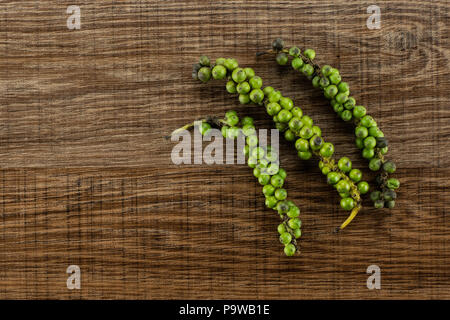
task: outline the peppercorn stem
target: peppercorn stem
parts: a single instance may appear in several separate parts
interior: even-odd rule
[[[359,205],[352,209],[352,210],[350,214],[347,218],[341,225],[337,230],[338,231],[339,231],[345,228],[356,216],[361,208],[361,206]]]

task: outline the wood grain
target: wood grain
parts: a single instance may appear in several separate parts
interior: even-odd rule
[[[328,298],[378,299],[382,298],[411,299],[450,298],[449,204],[450,148],[449,1],[378,1],[382,14],[381,30],[368,30],[366,7],[375,3],[363,1],[126,1],[76,1],[81,8],[81,30],[66,29],[66,7],[76,3],[65,1],[10,1],[0,4],[0,205],[0,299],[170,299],[219,298],[298,299]],[[229,108],[254,116],[259,127],[270,128],[272,123],[261,108],[240,105],[226,93],[221,83],[202,85],[190,79],[191,66],[200,55],[236,57],[242,65],[252,66],[266,83],[281,89],[308,113],[336,146],[336,156],[349,155],[358,168],[366,168],[366,163],[353,144],[352,129],[337,118],[320,94],[294,72],[276,66],[270,57],[255,58],[255,52],[263,50],[279,35],[288,43],[316,48],[318,62],[338,66],[359,102],[369,109],[390,141],[390,156],[398,165],[398,176],[402,183],[396,208],[390,212],[365,208],[355,222],[338,236],[329,232],[346,217],[338,207],[338,195],[325,182],[314,161],[300,162],[290,144],[281,143],[282,164],[288,171],[288,192],[301,206],[303,219],[302,254],[292,260],[283,256],[276,234],[277,216],[265,208],[259,186],[246,166],[173,165],[170,160],[172,145],[161,137],[192,119],[209,114],[220,115]],[[81,266],[82,290],[67,290],[65,269],[73,263]],[[373,263],[382,267],[382,290],[368,290],[366,268]]]

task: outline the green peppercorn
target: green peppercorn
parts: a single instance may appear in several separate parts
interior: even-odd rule
[[[341,199],[340,204],[343,209],[348,211],[353,209],[354,207],[354,200],[352,198],[348,197],[346,198]]]
[[[292,60],[291,65],[295,70],[299,70],[303,67],[304,63],[302,59],[297,57]]]
[[[299,227],[298,229],[294,229],[293,231],[295,239],[296,238],[297,239],[301,237],[301,230]]]
[[[313,135],[314,134],[312,130],[313,129],[308,126],[303,126],[299,133],[300,137],[304,139],[308,139],[309,140]]]
[[[377,200],[379,200],[381,196],[381,192],[379,191],[373,191],[372,193],[371,191],[370,198],[374,203]]]
[[[364,139],[364,147],[368,149],[372,149],[375,148],[376,144],[376,140],[373,136],[369,136]]]
[[[269,98],[269,102],[278,102],[282,96],[280,91],[274,91],[270,93],[268,97]]]
[[[309,141],[311,149],[314,151],[318,150],[322,147],[324,143],[323,139],[319,136],[318,135],[314,135]]]
[[[386,184],[389,189],[398,189],[400,185],[400,184],[399,180],[394,178],[391,178],[387,180],[387,184]]]
[[[301,71],[305,76],[309,76],[308,77],[313,75],[314,71],[314,67],[310,64],[305,64],[301,67]]]
[[[372,149],[364,148],[362,152],[362,156],[366,159],[372,159],[374,157],[375,153],[374,154],[374,149]]]
[[[285,123],[289,122],[292,117],[292,113],[289,111],[285,109],[283,109],[278,113],[277,117],[279,122],[284,123]]]
[[[278,201],[274,196],[268,196],[267,198],[266,196],[265,204],[267,207],[272,209],[275,208],[276,205]]]
[[[251,147],[253,147],[257,145],[258,143],[258,137],[257,139],[256,135],[251,135],[246,138],[246,143]]]
[[[275,197],[279,200],[285,200],[287,197],[287,191],[284,189],[277,189],[275,192]]]
[[[259,104],[263,101],[264,97],[264,94],[262,90],[260,89],[254,89],[250,92],[249,96],[252,101],[257,104]]]
[[[289,122],[289,128],[294,132],[298,132],[303,126],[303,124],[302,120],[294,116]]]
[[[253,125],[253,118],[251,117],[246,116],[242,118],[241,122],[242,126],[249,125]]]
[[[306,126],[312,128],[313,124],[313,119],[306,115],[304,115],[301,119],[305,127]]]
[[[253,76],[249,81],[250,86],[254,89],[259,89],[261,88],[263,83],[261,78],[258,76]]]
[[[276,174],[271,177],[270,182],[275,188],[281,188],[283,186],[284,180],[280,175]]]
[[[294,107],[291,111],[291,112],[293,115],[293,116],[298,118],[301,119],[303,115],[302,109],[298,107]]]
[[[356,146],[360,149],[363,149],[364,147],[363,139],[361,138],[356,138],[355,141]]]
[[[281,214],[284,214],[288,212],[290,208],[288,202],[283,200],[281,201],[279,201],[276,206],[276,210]]]
[[[285,245],[284,250],[285,255],[288,256],[293,256],[295,254],[296,250],[295,246],[293,244],[289,243],[290,244]]]
[[[267,185],[269,183],[270,179],[270,175],[265,174],[261,174],[258,178],[258,182],[262,185]]]
[[[385,203],[384,204],[384,200],[376,200],[374,203],[374,207],[378,209],[383,208]]]
[[[290,98],[282,97],[280,99],[280,103],[281,107],[282,107],[287,110],[291,110],[294,106],[293,102]]]
[[[248,67],[244,68],[244,71],[247,77],[247,79],[250,79],[255,76],[255,73],[253,69]]]
[[[202,67],[198,72],[198,79],[205,83],[209,81],[211,77],[211,69],[208,67]]]
[[[283,180],[286,179],[287,174],[285,170],[281,168],[280,168],[278,172],[278,174]]]
[[[374,126],[369,128],[369,135],[374,137],[376,138],[385,136],[384,135],[383,133],[378,127]]]
[[[349,174],[349,178],[353,181],[355,182],[359,182],[361,180],[362,176],[362,172],[358,169],[352,169]]]
[[[276,115],[274,118],[274,122],[275,120],[276,122],[275,126],[279,131],[284,132],[288,127],[287,123],[282,123],[278,122],[277,117],[276,119]]]
[[[193,65],[192,71],[196,73],[199,73],[197,72],[201,69],[202,65],[199,63],[197,63]]]
[[[339,193],[339,196],[342,198],[346,198],[350,197],[349,193]]]
[[[312,153],[308,151],[303,152],[299,150],[298,155],[302,160],[308,160],[312,157]]]
[[[393,200],[385,202],[385,207],[391,209],[395,207],[395,202],[396,201]]]
[[[332,84],[338,85],[341,81],[341,75],[340,77],[339,73],[333,73],[327,77],[329,78],[329,79]]]
[[[215,62],[216,67],[218,65],[224,65],[226,60],[225,58],[217,58]]]
[[[299,48],[295,46],[293,48],[292,46],[289,50],[289,55],[294,56],[292,57],[297,57],[299,56],[301,52]]]
[[[316,88],[320,87],[320,78],[319,76],[315,76],[312,80],[312,84],[314,88]]]
[[[328,166],[324,166],[321,170],[322,174],[324,175],[328,175],[328,174],[331,170]]]
[[[260,168],[256,167],[253,169],[253,175],[257,178],[259,178],[260,174],[261,176],[261,172]]]
[[[265,152],[263,148],[261,147],[256,147],[252,149],[251,150],[251,156],[258,159],[263,159],[265,154]]]
[[[280,65],[286,65],[288,61],[288,56],[283,52],[281,52],[277,54],[276,59],[277,63]]]
[[[366,194],[369,190],[370,188],[368,183],[364,181],[360,181],[362,182],[359,182],[357,186],[358,190],[360,193],[361,194]]]
[[[249,83],[245,81],[244,82],[238,83],[236,87],[237,92],[241,94],[247,94],[250,90],[251,89]]]
[[[314,50],[312,49],[306,49],[303,53],[305,56],[311,60],[313,60],[315,58],[316,54]]]
[[[202,66],[206,66],[209,67],[210,65],[210,60],[206,55],[202,55],[199,60],[199,62]]]
[[[295,145],[296,150],[304,152],[309,150],[309,141],[305,139],[301,138],[300,138],[296,140]]]
[[[340,174],[336,172],[329,172],[327,175],[327,183],[331,185],[335,185],[341,178]]]
[[[330,75],[332,71],[333,68],[332,67],[328,65],[324,65],[321,69],[322,74],[326,77]]]
[[[330,85],[325,88],[325,92],[326,92],[328,96],[332,98],[332,97],[336,96],[337,92],[338,94],[338,89],[335,84],[334,86],[333,84],[331,85]]]
[[[278,225],[277,230],[278,231],[280,235],[284,233],[285,231],[286,233],[286,228],[284,224],[285,223],[282,223]]]
[[[367,115],[366,115],[361,119],[360,124],[368,128],[372,127],[377,125],[375,121],[371,116]]]
[[[338,162],[338,166],[340,170],[346,173],[351,171],[352,169],[352,163],[348,157],[341,157]]]
[[[333,155],[334,151],[334,147],[333,144],[329,143],[326,143],[321,147],[320,151],[319,151],[321,156],[325,158],[329,158]]]
[[[227,135],[228,126],[222,126],[221,131],[223,137],[226,138],[227,138],[228,134]]]
[[[335,98],[338,103],[340,104],[344,104],[348,99],[348,94],[346,93],[341,93],[343,92],[339,93],[338,93]]]
[[[313,133],[316,135],[320,137],[322,132],[321,133],[321,129],[317,126],[313,126],[312,129]]]
[[[241,104],[248,104],[250,102],[250,98],[248,94],[240,94],[239,96],[239,100]]]
[[[272,48],[277,51],[278,51],[282,50],[284,46],[284,41],[280,38],[275,39],[272,43]]]
[[[230,113],[225,115],[225,120],[229,126],[235,126],[239,123],[239,119],[237,115],[235,114]]]
[[[224,79],[226,75],[227,71],[225,67],[221,65],[216,65],[212,70],[212,75],[214,79]]]
[[[274,88],[270,86],[266,86],[268,87],[264,87],[263,92],[265,96],[269,96],[274,90]]]
[[[269,115],[272,116],[276,115],[281,110],[281,106],[277,103],[275,102],[271,102],[266,105],[266,110]]]
[[[286,245],[290,243],[292,241],[292,237],[290,233],[286,232],[284,232],[284,233],[280,235],[280,241],[281,243]]]
[[[383,198],[385,201],[389,201],[394,200],[397,198],[397,195],[395,191],[390,189],[389,189],[383,192]]]
[[[377,137],[376,140],[376,145],[377,147],[382,149],[386,148],[386,152],[383,151],[385,150],[380,150],[382,154],[385,154],[387,151],[388,142],[386,138],[382,137]]]
[[[301,221],[300,219],[296,217],[297,218],[290,218],[288,221],[288,226],[292,229],[297,229],[301,227]]]
[[[385,155],[388,151],[388,147],[386,146],[387,147],[383,147],[380,149],[380,153],[383,155]],[[378,138],[377,140],[377,145],[378,143]]]
[[[226,87],[227,92],[231,93],[234,94],[232,93],[237,93],[236,87],[236,83],[235,82],[230,80],[230,81],[227,82]]]
[[[343,111],[342,111],[341,115],[341,119],[345,121],[350,121],[352,118],[352,112],[349,110],[345,110]]]
[[[209,134],[211,130],[211,126],[210,124],[206,122],[202,122],[200,126],[199,127],[199,132],[204,136],[208,135]]]
[[[337,115],[341,114],[344,109],[344,107],[340,104],[336,103],[333,108],[333,110],[337,113],[339,114]]]
[[[240,129],[236,127],[229,127],[227,130],[227,138],[232,139],[234,139],[238,137],[240,132]]]
[[[232,78],[236,83],[240,83],[245,81],[247,77],[246,73],[245,73],[244,69],[240,68],[237,68],[233,70],[232,74]]]
[[[359,119],[365,116],[366,114],[366,108],[363,106],[355,106],[353,110],[353,116],[358,119]]]
[[[339,92],[348,93],[349,91],[349,87],[348,83],[344,82],[340,82],[338,86]]]
[[[368,131],[366,127],[361,126],[357,126],[355,129],[355,136],[359,138],[366,138],[368,135]]]
[[[245,157],[248,157],[249,155],[249,147],[250,146],[246,145],[244,146],[242,151]]]
[[[287,216],[290,218],[295,218],[299,216],[300,214],[300,209],[296,206],[292,206],[287,213]]]
[[[268,184],[263,187],[263,193],[266,197],[271,196],[274,194],[275,190],[275,188],[270,184]]]
[[[395,172],[396,171],[396,167],[395,163],[391,161],[388,161],[383,164],[383,170],[386,171],[386,172],[391,174]]]
[[[291,142],[295,140],[296,136],[295,133],[290,130],[286,130],[284,134],[284,136],[286,140]]]
[[[266,170],[264,171],[268,174],[272,176],[278,173],[280,168],[279,168],[278,164],[274,163],[270,163],[272,164],[269,164]]]
[[[256,134],[256,132],[255,128],[253,124],[246,124],[242,126],[242,131],[244,135],[244,136],[248,136]]]
[[[336,186],[336,190],[340,193],[349,193],[351,187],[350,183],[344,180],[340,180],[335,186]]]
[[[231,59],[226,59],[224,63],[224,65],[228,70],[232,71],[237,68],[238,68],[238,62],[233,58],[229,58]]]
[[[258,160],[254,158],[249,157],[247,161],[248,166],[251,168],[255,168],[258,162]]]
[[[372,158],[369,163],[369,166],[370,170],[374,171],[378,171],[381,167],[382,163],[380,159],[376,158]]]
[[[345,102],[344,107],[349,110],[351,110],[355,107],[356,101],[354,97],[349,97],[347,101]]]
[[[325,88],[329,86],[330,84],[330,82],[328,78],[326,77],[322,77],[319,82],[319,86],[322,88]]]

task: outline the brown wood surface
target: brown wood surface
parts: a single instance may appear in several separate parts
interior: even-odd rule
[[[271,299],[353,298],[360,299],[450,298],[449,190],[450,158],[449,1],[439,1],[94,1],[2,1],[0,5],[0,268],[0,298],[47,299],[137,298],[142,299],[246,298]],[[290,195],[301,206],[303,219],[302,254],[294,258],[284,258],[276,233],[277,215],[265,208],[260,188],[246,165],[173,165],[169,159],[173,144],[161,137],[188,121],[208,114],[221,115],[230,108],[255,117],[258,127],[271,128],[272,124],[262,108],[242,106],[225,92],[223,83],[200,84],[191,79],[191,66],[201,55],[235,57],[244,65],[253,67],[266,83],[281,89],[322,127],[324,136],[336,144],[336,156],[348,155],[367,177],[373,177],[353,143],[353,128],[339,120],[319,92],[289,68],[279,68],[270,57],[255,58],[255,52],[266,49],[278,35],[288,43],[316,49],[318,62],[338,66],[359,102],[368,108],[390,141],[390,157],[397,163],[401,187],[395,210],[371,210],[369,199],[359,217],[338,236],[329,232],[344,220],[346,213],[338,208],[338,196],[319,172],[316,161],[300,162],[291,145],[283,141],[281,147],[282,164],[288,171],[287,187]],[[81,267],[81,290],[67,290],[65,269],[73,263]],[[74,3],[81,7],[81,30],[66,29],[66,8]],[[381,6],[381,30],[368,30],[366,8],[373,3]],[[373,264],[380,265],[382,290],[368,290],[366,268]]]

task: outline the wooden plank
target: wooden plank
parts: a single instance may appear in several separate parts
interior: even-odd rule
[[[277,298],[396,298],[450,298],[448,192],[450,134],[449,89],[448,1],[378,2],[382,12],[382,28],[370,31],[366,26],[368,2],[332,1],[217,1],[209,3],[202,1],[95,1],[80,1],[82,29],[69,31],[66,26],[68,2],[32,1],[10,1],[2,5],[0,24],[0,185],[0,299],[83,298]],[[336,145],[336,156],[348,155],[359,169],[367,167],[353,143],[353,129],[337,118],[320,94],[294,72],[277,66],[270,57],[255,57],[255,52],[263,50],[279,35],[288,43],[316,48],[318,62],[337,65],[358,101],[369,109],[390,141],[390,157],[396,161],[402,185],[395,210],[387,212],[366,208],[352,225],[338,236],[329,232],[346,217],[338,207],[338,196],[325,182],[314,161],[300,162],[290,144],[281,143],[282,165],[288,170],[288,193],[301,205],[303,221],[302,254],[294,259],[284,258],[276,235],[277,216],[265,208],[259,186],[246,166],[173,165],[169,159],[173,145],[162,137],[192,119],[209,114],[220,115],[230,108],[255,117],[258,126],[270,129],[272,124],[262,108],[242,106],[217,83],[202,85],[190,79],[191,66],[200,55],[236,57],[242,65],[251,66],[269,84],[291,97],[322,127],[324,136]],[[82,267],[82,290],[67,290],[65,269],[72,264]],[[375,263],[382,269],[382,290],[368,290],[366,268]]]

